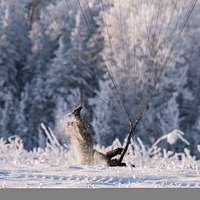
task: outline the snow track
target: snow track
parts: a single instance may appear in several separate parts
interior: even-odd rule
[[[1,167],[0,174],[0,186],[3,188],[70,188],[108,188],[112,187],[117,188],[138,188],[142,187],[161,188],[181,187],[186,188],[191,187],[200,188],[200,172],[193,170],[160,170],[160,171],[152,169],[134,169],[130,170],[129,168],[107,168],[95,167],[72,166],[65,169],[53,168],[46,168],[38,170],[32,168],[26,169],[14,168],[6,169],[7,167],[3,166],[5,167]]]

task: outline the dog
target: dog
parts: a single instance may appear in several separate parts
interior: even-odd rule
[[[116,156],[121,154],[123,150],[123,148],[118,148],[108,152],[105,154],[98,151],[94,149],[94,143],[91,135],[88,130],[87,126],[81,116],[81,112],[83,108],[84,107],[80,106],[67,115],[65,125],[65,134],[69,139],[71,147],[75,153],[77,160],[80,164],[87,165],[104,165],[112,167],[117,166],[126,166],[126,164],[124,163],[120,163],[119,164],[118,159],[112,159]]]

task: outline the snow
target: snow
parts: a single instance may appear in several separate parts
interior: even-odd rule
[[[125,160],[128,166],[123,168],[118,167],[114,168],[102,166],[83,166],[76,163],[73,153],[65,147],[57,147],[49,145],[44,149],[35,149],[31,152],[27,152],[23,147],[23,144],[19,137],[11,137],[7,143],[2,139],[0,139],[0,187],[3,188],[150,188],[167,188],[172,187],[195,188],[200,187],[200,162],[190,155],[189,149],[185,149],[183,153],[175,154],[172,152],[163,151],[154,144],[150,149],[147,149],[139,138],[132,143],[135,149],[129,148]],[[105,148],[95,147],[103,152],[120,145],[119,140],[114,141],[112,146],[106,149]],[[132,168],[130,164],[135,164],[137,168]]]
[[[177,143],[177,142],[178,139],[183,140],[181,141],[188,145],[190,145],[190,144],[187,140],[183,138],[184,134],[182,131],[178,130],[175,130],[173,131],[167,135],[167,140],[169,144],[173,144]]]
[[[0,176],[0,186],[3,188],[71,188],[120,188],[145,188],[149,187],[153,188],[178,187],[200,187],[200,175],[199,171],[193,170],[157,170],[149,168],[138,168],[130,170],[129,168],[117,168],[113,170],[113,168],[92,167],[76,166],[70,166],[65,168],[61,167],[51,167],[47,165],[42,167],[27,167],[19,166],[17,167],[5,165],[1,165]]]

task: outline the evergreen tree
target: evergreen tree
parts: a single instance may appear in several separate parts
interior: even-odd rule
[[[26,148],[30,149],[39,144],[39,129],[40,123],[44,122],[50,125],[54,124],[54,113],[55,103],[53,98],[53,94],[50,87],[49,88],[48,79],[49,79],[48,74],[51,69],[51,61],[55,56],[55,52],[58,47],[58,38],[52,38],[47,32],[47,25],[45,19],[41,18],[38,20],[33,22],[31,31],[30,32],[30,38],[32,46],[32,52],[28,60],[25,72],[26,72],[26,81],[25,94],[27,94],[27,97],[24,101],[25,105],[25,114],[27,122],[26,125],[30,134],[27,134],[25,141],[26,141]],[[47,12],[45,9],[43,12]]]
[[[26,60],[26,56],[28,52],[29,42],[28,43],[26,24],[25,17],[23,11],[23,7],[18,4],[14,1],[9,2],[5,1],[2,2],[1,13],[1,24],[0,43],[0,47],[1,55],[0,53],[1,61],[0,63],[1,67],[0,74],[1,86],[0,84],[1,92],[1,111],[2,115],[1,120],[1,126],[0,131],[3,135],[7,137],[13,134],[18,134],[20,135],[23,130],[17,133],[16,130],[18,126],[16,122],[17,115],[20,111],[18,107],[19,103],[21,99],[21,93],[23,89],[24,80],[23,79],[23,73],[24,67]]]
[[[99,15],[100,11],[100,7],[95,2],[89,7],[82,7],[85,9],[81,11],[79,7],[75,7],[75,9],[71,16],[66,17],[65,26],[61,29],[63,30],[62,35],[59,42],[59,48],[53,61],[52,65],[54,70],[52,76],[53,84],[55,88],[54,93],[55,91],[57,105],[58,114],[60,117],[60,113],[65,113],[71,110],[79,104],[83,104],[87,111],[87,120],[91,121],[93,117],[93,105],[91,105],[90,100],[96,96],[97,92],[100,88],[99,81],[103,79],[104,75],[103,60],[101,54],[103,47],[103,37],[100,28],[99,23],[100,17]],[[58,109],[58,108],[62,103],[62,109]]]

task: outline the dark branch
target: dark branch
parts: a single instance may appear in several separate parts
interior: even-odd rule
[[[121,164],[126,153],[130,144],[131,139],[134,134],[136,131],[137,126],[142,119],[144,115],[144,113],[146,109],[146,107],[140,114],[138,118],[136,120],[134,124],[133,123],[132,121],[129,121],[129,125],[130,129],[128,137],[127,142],[124,149],[123,150],[123,151],[118,161],[120,164]]]

